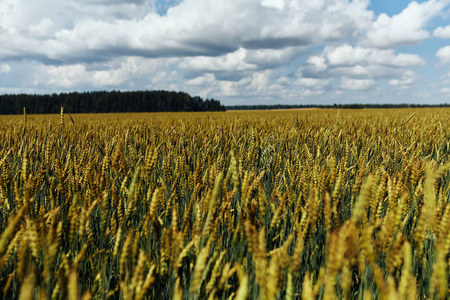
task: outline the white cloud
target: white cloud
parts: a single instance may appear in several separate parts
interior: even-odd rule
[[[74,58],[80,62],[85,56],[92,57],[86,45],[94,43],[87,38],[88,34],[84,35],[82,30],[76,30],[79,25],[83,30],[84,25],[93,26],[84,31],[90,32],[92,37],[96,31],[109,37],[114,36],[117,32],[97,30],[96,26],[101,23],[114,24],[123,20],[130,20],[143,17],[150,12],[146,3],[140,6],[130,2],[121,3],[117,1],[112,5],[102,5],[80,1],[67,1],[45,0],[38,1],[16,0],[2,0],[0,4],[0,58],[17,58],[46,60],[53,59],[58,59],[70,64],[74,61],[63,61],[67,58]],[[118,29],[111,26],[108,30]],[[111,45],[105,44],[105,48]]]
[[[137,57],[129,57],[124,59],[119,59],[103,64],[98,65],[97,68],[87,68],[82,64],[77,64],[58,66],[41,66],[36,74],[34,82],[34,86],[39,87],[50,87],[68,89],[81,85],[93,88],[98,88],[115,87],[120,85],[127,88],[132,88],[137,84],[147,88],[151,87],[152,85],[168,87],[170,84],[166,81],[181,81],[176,71],[167,72],[167,70],[173,62],[166,59],[157,60],[155,59],[148,59]],[[155,75],[148,78],[145,76],[149,73]]]
[[[388,84],[395,87],[402,89],[406,89],[410,87],[417,79],[417,74],[414,72],[410,70],[405,72],[404,72],[401,78],[399,79],[395,79],[389,80]]]
[[[418,44],[431,36],[426,29],[427,24],[443,10],[447,5],[446,1],[431,0],[422,3],[412,2],[400,13],[391,17],[383,13],[379,15],[376,21],[372,25],[361,45],[372,47],[383,48],[394,48],[406,45],[413,45]]]
[[[154,57],[213,56],[224,55],[236,51],[241,47],[248,50],[281,49],[292,47],[308,47],[330,41],[349,38],[370,25],[373,13],[367,10],[368,2],[363,0],[319,1],[301,3],[297,1],[266,0],[262,3],[256,0],[248,1],[232,0],[226,1],[186,0],[170,8],[165,16],[158,15],[146,1],[68,1],[44,0],[38,5],[34,2],[29,3],[24,0],[5,0],[0,5],[0,27],[5,29],[7,34],[0,36],[0,41],[16,57],[44,57],[69,63],[91,61],[107,60],[122,55]],[[273,60],[283,63],[289,62],[297,50],[290,50],[285,53],[255,53],[254,59],[260,61],[260,57],[269,56]],[[45,13],[40,7],[48,7]],[[24,44],[33,46],[23,48]]]
[[[330,80],[328,79],[309,78],[300,78],[295,82],[298,84],[302,86],[311,87],[315,87],[322,88],[327,85],[329,84]]]
[[[256,65],[247,63],[246,61],[247,50],[243,48],[239,48],[237,51],[221,56],[216,57],[200,56],[189,58],[184,59],[180,64],[180,68],[188,70],[213,71],[239,71],[252,70],[256,69]]]
[[[55,25],[53,21],[49,18],[44,18],[39,21],[39,23],[28,26],[28,30],[32,36],[34,36],[38,38],[50,38],[52,37],[55,30]]]
[[[59,66],[57,67],[53,66],[49,67],[47,71],[49,78],[47,83],[56,87],[71,88],[78,85],[82,83],[86,83],[87,78],[85,78],[86,70],[85,66],[81,64],[71,65]]]
[[[210,85],[214,84],[216,80],[214,74],[208,73],[206,74],[187,81],[186,82],[187,85]]]
[[[262,0],[261,3],[263,6],[280,9],[280,10],[284,8],[285,6],[285,1],[283,0]]]
[[[442,48],[441,48],[437,51],[436,56],[439,60],[441,64],[445,65],[450,63],[450,46],[446,46]]]
[[[374,65],[358,64],[351,66],[346,66],[331,68],[329,72],[330,76],[358,78],[381,78],[390,76],[394,76],[398,74],[398,69],[394,67],[390,66]]]
[[[92,76],[93,84],[98,87],[110,86],[114,86],[127,83],[132,85],[134,81],[138,81],[145,74],[151,70],[156,71],[154,76],[150,79],[157,82],[163,80],[168,75],[165,69],[159,67],[157,62],[152,59],[146,59],[138,57],[128,57],[128,58],[108,63],[106,68],[103,70],[94,70],[90,72],[90,76]],[[163,62],[159,63],[163,65]]]
[[[345,77],[341,79],[341,83],[340,88],[347,90],[359,91],[366,90],[374,86],[375,84],[375,80],[371,79],[359,79],[345,78]]]
[[[302,90],[301,91],[301,96],[306,97],[310,97],[320,95],[324,93],[324,90],[320,89],[319,90],[313,89],[304,89]]]
[[[112,86],[122,84],[127,79],[122,76],[123,74],[119,71],[121,70],[113,70],[109,71],[98,71],[92,74],[93,79],[95,80],[94,83],[97,86],[103,87],[104,86]]]
[[[243,92],[246,88],[248,91],[250,85],[252,81],[253,80],[249,78],[245,78],[235,82],[237,81],[219,81],[219,91],[225,96],[234,96],[238,95],[241,90]]]
[[[208,98],[210,94],[213,94],[211,93],[215,90],[211,87],[209,87],[207,88],[202,90],[196,93],[196,95],[197,95],[203,98]]]
[[[289,84],[290,80],[289,78],[285,76],[282,76],[278,78],[276,82],[277,84],[281,86],[285,86]]]
[[[94,5],[94,4],[99,5],[107,5],[126,4],[142,4],[146,2],[145,0],[83,0],[80,2],[85,2],[83,3]]]
[[[425,61],[418,55],[402,53],[396,55],[393,49],[386,49],[382,50],[373,48],[357,47],[353,47],[349,45],[343,45],[338,47],[328,47],[324,50],[324,54],[329,66],[349,66],[361,64],[390,66],[395,67],[407,67],[420,66],[425,64]]]
[[[443,94],[446,94],[450,96],[450,88],[443,88],[439,91]]]
[[[1,64],[0,65],[0,73],[7,73],[11,71],[11,67],[7,64],[3,63]]]
[[[267,85],[269,81],[269,76],[271,75],[271,71],[270,70],[267,70],[263,71],[255,72],[253,75],[252,81],[250,85],[250,87],[256,90],[256,91],[260,91],[264,90]]]
[[[302,51],[301,47],[289,47],[285,49],[268,49],[248,50],[242,47],[234,52],[219,56],[201,56],[189,57],[180,59],[179,67],[184,70],[194,71],[206,73],[215,73],[216,78],[220,78],[225,73],[229,74],[233,73],[237,75],[236,78],[240,79],[238,74],[249,71],[255,71],[280,67],[289,63],[298,53]]]
[[[269,49],[247,50],[246,52],[245,61],[250,64],[258,66],[260,68],[271,68],[276,67],[287,64],[291,61],[298,55],[306,51],[305,47],[288,47],[283,49]]]
[[[311,71],[314,72],[318,73],[324,71],[328,68],[325,57],[323,55],[321,56],[310,56],[307,61],[308,66]]]
[[[397,54],[393,49],[382,49],[353,46],[346,44],[337,47],[327,46],[320,54],[309,57],[305,65],[301,70],[302,77],[338,78],[342,77],[346,78],[361,79],[376,79],[390,77],[397,77],[403,73],[405,68],[424,66],[426,62],[419,56],[414,54],[400,53]],[[347,86],[346,81],[343,85]]]
[[[439,27],[434,30],[433,35],[435,37],[441,38],[444,39],[450,39],[450,25],[443,27]]]

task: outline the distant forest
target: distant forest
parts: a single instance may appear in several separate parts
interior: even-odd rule
[[[435,105],[423,104],[344,104],[322,105],[315,105],[311,104],[303,105],[290,105],[276,104],[274,105],[244,105],[226,106],[226,110],[263,110],[286,109],[291,109],[314,108],[327,108],[350,109],[357,109],[380,108],[409,108],[432,107],[450,107],[450,104],[439,104]]]
[[[71,113],[102,113],[125,112],[170,112],[193,111],[225,111],[225,107],[217,100],[211,99],[204,100],[198,96],[193,97],[188,94],[183,92],[163,91],[132,91],[128,92],[114,91],[100,91],[96,92],[85,92],[81,93],[77,92],[46,95],[18,94],[16,95],[0,95],[0,114],[22,114],[25,106],[27,114],[54,114],[60,112],[60,107],[64,106],[64,112]]]

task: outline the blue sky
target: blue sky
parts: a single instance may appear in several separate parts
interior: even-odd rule
[[[100,0],[1,0],[0,5],[0,93],[44,93],[104,90],[170,90],[183,91],[206,98],[216,98],[226,105],[249,104],[322,104],[345,103],[450,103],[450,0],[409,1],[325,0]]]
[[[402,0],[390,1],[383,0],[379,1],[370,1],[369,9],[373,10],[375,14],[380,15],[378,14],[385,13],[390,16],[392,16],[401,13],[401,12],[411,1],[406,0]],[[425,1],[415,1],[418,3],[427,2]]]

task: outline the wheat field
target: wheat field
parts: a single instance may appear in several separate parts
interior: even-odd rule
[[[416,299],[445,299],[449,296],[450,210],[450,109],[431,109],[242,111],[211,113],[70,115],[61,110],[61,115],[22,115],[0,117],[0,297],[11,299]]]

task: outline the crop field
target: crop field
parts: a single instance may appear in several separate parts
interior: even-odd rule
[[[445,299],[449,296],[450,242],[450,109],[416,109],[368,110],[302,110],[159,114],[35,115],[0,116],[0,298],[9,299],[367,299]]]

